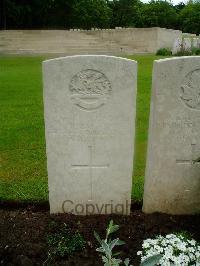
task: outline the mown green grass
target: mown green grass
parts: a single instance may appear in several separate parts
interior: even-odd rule
[[[0,156],[0,199],[5,200],[48,200],[47,177],[45,147],[43,108],[42,91],[42,83],[41,62],[46,58],[42,57],[1,57],[0,62]],[[137,106],[135,158],[134,166],[133,189],[133,197],[137,200],[142,200],[146,152],[147,141],[148,123],[150,99],[152,61],[161,57],[149,55],[129,56],[138,62],[138,87]]]
[[[133,177],[133,181],[132,196],[135,200],[140,201],[142,200],[143,194],[144,181],[145,169],[146,153],[147,147],[147,141],[148,133],[149,119],[150,103],[151,89],[152,71],[153,61],[161,58],[161,57],[150,55],[136,55],[128,57],[129,58],[138,61],[138,83],[137,100],[136,123],[135,151],[134,166]]]

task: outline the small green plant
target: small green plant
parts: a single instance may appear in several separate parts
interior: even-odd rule
[[[182,237],[186,240],[191,240],[192,238],[192,234],[190,232],[186,231],[183,230],[183,231],[173,233],[178,237],[181,237],[182,239]]]
[[[126,243],[122,241],[118,238],[111,240],[109,235],[115,232],[119,229],[119,227],[118,225],[114,225],[112,220],[111,220],[106,231],[106,237],[105,239],[101,239],[99,235],[94,231],[94,235],[100,245],[100,247],[95,250],[103,254],[102,257],[102,261],[104,262],[104,266],[117,266],[123,261],[120,259],[114,257],[120,253],[117,253],[113,254],[113,251],[114,247],[125,244]],[[129,260],[128,258],[124,261],[124,265],[128,266],[129,264]]]
[[[83,250],[85,246],[85,242],[83,238],[80,234],[79,232],[72,233],[68,226],[64,223],[63,227],[57,232],[48,235],[47,238],[47,242],[49,247],[48,256],[47,260],[45,261],[44,265],[46,265],[58,257],[61,257],[70,256],[75,252]]]
[[[192,55],[192,51],[190,50],[182,49],[176,53],[175,56],[191,56]]]
[[[200,48],[193,48],[192,50],[194,55],[200,55]]]
[[[167,56],[171,56],[172,55],[172,51],[170,49],[166,48],[160,48],[156,53],[156,55]]]
[[[119,229],[119,225],[114,225],[112,220],[111,220],[106,231],[106,237],[105,239],[101,239],[99,235],[94,231],[94,235],[100,245],[101,246],[95,250],[103,254],[102,256],[102,260],[104,264],[104,266],[120,266],[118,265],[133,266],[130,264],[130,260],[131,259],[127,258],[123,261],[120,259],[115,257],[121,253],[117,252],[119,253],[113,253],[113,249],[117,246],[119,246],[125,244],[125,242],[120,240],[117,238],[112,240],[110,237],[111,234],[115,232]],[[148,258],[142,262],[141,266],[153,266],[157,264],[161,258],[161,255],[155,255],[153,256]]]

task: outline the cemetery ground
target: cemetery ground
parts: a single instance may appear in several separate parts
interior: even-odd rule
[[[48,256],[48,250],[52,251],[52,247],[47,242],[48,236],[55,236],[56,232],[65,237],[64,222],[68,229],[67,233],[74,235],[79,232],[83,238],[86,247],[82,250],[64,258],[58,257],[53,261],[53,265],[103,265],[95,249],[98,245],[93,235],[94,229],[104,238],[106,227],[111,219],[120,226],[120,230],[114,234],[127,243],[120,248],[122,258],[129,257],[133,265],[139,265],[139,257],[135,254],[141,249],[142,241],[155,235],[187,231],[191,233],[193,239],[200,240],[200,216],[176,216],[160,214],[147,215],[141,212],[147,140],[150,98],[152,62],[162,57],[150,55],[139,55],[128,57],[137,61],[139,65],[138,74],[138,84],[137,107],[135,157],[132,196],[134,200],[131,215],[127,217],[115,215],[87,216],[75,216],[67,214],[59,215],[49,215],[47,180],[45,147],[42,90],[42,82],[41,63],[47,57],[1,57],[0,86],[1,111],[0,124],[0,149],[1,153],[0,162],[1,166],[0,175],[0,265],[42,265]]]

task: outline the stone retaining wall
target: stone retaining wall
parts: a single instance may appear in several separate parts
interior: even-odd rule
[[[110,54],[117,55],[122,54],[145,53],[155,53],[160,48],[167,47],[172,49],[174,41],[182,35],[181,31],[158,28],[121,28],[119,27],[115,29],[107,29],[99,30],[101,29],[85,30],[76,29],[66,30],[4,30],[0,31],[0,54],[62,54],[66,55],[81,54]]]

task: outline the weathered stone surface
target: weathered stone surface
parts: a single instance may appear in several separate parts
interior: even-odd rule
[[[182,38],[177,38],[174,43],[173,45],[172,52],[173,55],[177,53],[181,50],[182,46]]]
[[[170,59],[159,60],[154,63],[153,84],[150,121],[148,150],[145,182],[143,211],[147,213],[160,212],[175,214],[190,214],[200,212],[200,163],[198,159],[200,158],[200,62],[200,57],[182,57]]]
[[[184,51],[191,51],[192,45],[192,39],[190,38],[183,38],[182,42],[182,46]]]
[[[181,31],[160,28],[156,27],[152,28],[123,28],[119,30],[112,29],[92,30],[80,30],[76,29],[66,30],[6,30],[0,31],[0,54],[57,54],[64,55],[91,54],[100,54],[119,55],[123,47],[123,54],[144,53],[155,53],[158,49],[163,47],[171,49],[175,39],[181,36]]]
[[[136,87],[137,65],[135,61],[109,56],[73,56],[49,60],[43,63],[44,85],[45,119],[48,167],[50,212],[53,213],[72,212],[76,214],[101,213],[118,213],[129,214],[130,209],[128,205],[131,199],[132,172],[134,143],[136,96]]]
[[[199,48],[198,42],[199,44],[199,38],[193,38],[192,41],[192,47],[195,48]]]

